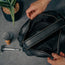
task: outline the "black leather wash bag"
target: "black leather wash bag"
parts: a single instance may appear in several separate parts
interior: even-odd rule
[[[44,12],[37,16],[35,19],[31,20],[30,19],[24,24],[20,30],[19,34],[18,39],[20,43],[20,45],[25,53],[29,56],[33,56],[44,57],[51,57],[51,53],[59,53],[59,46],[64,43],[65,43],[64,39],[65,41],[65,30],[64,32],[65,27],[63,26],[65,26],[65,22],[64,18],[61,14],[56,12],[57,11],[47,11],[49,12]]]

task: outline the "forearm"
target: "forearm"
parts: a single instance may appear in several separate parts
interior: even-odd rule
[[[52,0],[39,0],[42,4],[45,3],[49,4],[51,1]]]

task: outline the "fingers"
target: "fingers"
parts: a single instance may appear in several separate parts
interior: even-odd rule
[[[39,14],[41,13],[40,7],[39,9],[38,6],[33,4],[26,10],[26,13],[28,17],[28,18],[33,19]]]
[[[53,64],[51,65],[55,65],[56,60],[60,59],[62,57],[55,53],[52,53],[53,58],[54,57],[52,61],[52,59],[48,57],[48,63]]]
[[[27,9],[26,13],[28,13],[35,9],[33,4],[32,3],[28,9]]]
[[[63,57],[62,56],[65,56],[65,54],[62,52],[60,52],[60,54],[61,56],[57,55],[59,54],[53,53],[52,54],[53,58],[54,57],[52,61],[52,59],[48,57],[48,63],[50,63],[52,65],[56,65],[58,61],[59,60],[61,59],[62,61]]]
[[[60,56],[61,56],[65,57],[65,54],[62,52],[60,52]]]
[[[39,14],[41,13],[37,10],[34,9],[32,10],[33,9],[29,10],[26,11],[27,15],[30,19],[33,19]]]
[[[26,12],[28,17],[31,19],[34,19],[37,15],[41,13],[41,11],[34,9],[30,9],[29,11],[29,8]]]
[[[48,59],[48,63],[53,64],[55,63],[55,61],[50,59],[48,56],[47,61]]]
[[[36,9],[35,10],[34,6],[30,6],[26,11],[26,13],[29,19],[30,18],[32,17],[30,16],[34,13]]]
[[[34,19],[37,15],[41,13],[39,10],[34,10],[30,9],[32,10],[27,10],[27,12],[26,12],[28,17],[31,19]]]
[[[52,53],[52,56],[56,59],[58,59],[62,57],[55,53]]]

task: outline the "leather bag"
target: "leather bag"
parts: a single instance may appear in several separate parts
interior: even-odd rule
[[[35,19],[31,20],[30,19],[24,24],[20,30],[18,38],[20,45],[25,53],[29,56],[33,56],[44,57],[51,57],[51,53],[58,53],[59,54],[60,49],[60,45],[64,43],[65,43],[65,20],[64,16],[59,13],[56,11],[48,11],[44,12],[37,16]]]

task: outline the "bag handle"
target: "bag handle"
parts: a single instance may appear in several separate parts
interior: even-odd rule
[[[26,49],[29,49],[41,41],[45,39],[51,35],[65,26],[65,22],[64,19],[61,18],[59,19],[55,22],[45,28],[31,37],[24,41],[24,44],[27,46]]]
[[[39,15],[44,16],[50,16],[56,19],[56,20],[61,16],[56,16],[60,14],[55,11],[49,11],[47,12],[42,12],[44,13]],[[19,34],[22,32],[22,34],[24,34],[25,35],[29,29],[31,21],[29,18],[28,21],[23,25]],[[55,13],[56,13],[56,14],[55,15]]]

